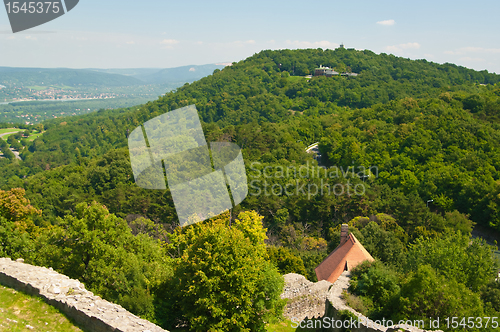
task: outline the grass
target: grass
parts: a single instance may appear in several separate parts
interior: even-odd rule
[[[14,128],[7,128],[5,129],[0,129],[0,134],[2,134],[10,132],[18,131],[22,131],[22,129]]]
[[[0,285],[0,332],[35,331],[75,332],[83,331],[74,325],[65,315],[55,308],[47,304],[40,298],[31,296]],[[26,326],[34,327],[31,329]]]
[[[33,141],[34,140],[43,134],[39,132],[40,133],[34,133],[30,134],[30,136],[28,138],[29,141]]]
[[[266,325],[266,331],[269,332],[294,332],[307,331],[311,331],[310,329],[308,330],[292,328],[292,321],[287,319],[287,320],[270,323]],[[188,332],[188,330],[186,329],[172,329],[169,331],[174,332]]]
[[[5,133],[17,131],[17,132],[21,131],[22,132],[26,131],[24,129],[14,128],[9,128],[7,129],[0,129],[0,135]],[[27,137],[28,141],[32,141],[34,140],[43,134],[43,133],[35,131],[34,131]],[[5,141],[7,141],[8,137],[14,134],[9,134],[11,135],[7,135],[0,137]]]
[[[294,332],[297,330],[294,328],[292,328],[292,322],[289,320],[285,320],[280,322],[272,323],[267,324],[266,329],[267,332]]]
[[[369,299],[365,298],[359,297],[353,294],[351,294],[344,290],[342,294],[343,297],[346,301],[347,305],[354,309],[355,310],[367,316],[368,316],[373,305]]]
[[[15,134],[10,134],[8,135],[3,136],[1,137],[4,141],[8,141],[6,140],[11,136]]]
[[[290,320],[286,319],[286,320],[280,322],[272,323],[267,324],[266,329],[267,332],[318,332],[321,330],[313,328],[308,328],[306,327],[302,328],[299,326],[299,322],[294,322],[294,323]],[[303,326],[307,326],[307,321],[303,321],[302,324]],[[293,326],[297,326],[297,328],[291,327],[293,323]]]

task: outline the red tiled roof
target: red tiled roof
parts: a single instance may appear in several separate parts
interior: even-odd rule
[[[349,234],[346,241],[340,245],[321,263],[315,269],[318,281],[325,280],[334,283],[345,270],[350,270],[365,260],[374,261],[373,257],[371,256],[353,234]]]

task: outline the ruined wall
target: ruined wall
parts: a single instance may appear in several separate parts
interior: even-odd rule
[[[345,327],[347,327],[347,321],[351,322],[351,319],[342,315],[342,312],[348,311],[352,317],[358,317],[352,321],[358,321],[359,322],[353,325],[349,324],[348,329],[353,332],[390,332],[397,331],[420,332],[424,332],[429,330],[420,329],[414,326],[406,325],[397,325],[390,327],[387,326],[392,324],[383,323],[385,324],[378,324],[360,313],[351,308],[347,305],[342,297],[342,292],[349,287],[350,273],[345,271],[331,287],[328,292],[325,305],[325,314],[321,319],[327,318],[329,325],[333,325],[333,323],[338,322],[338,326],[331,326],[328,328],[324,328],[324,324],[322,331],[327,332],[332,332],[345,331],[345,329],[338,327],[340,322],[345,322]],[[443,332],[441,331],[434,331],[437,332]]]
[[[24,264],[22,260],[13,261],[9,258],[0,258],[0,284],[36,296],[40,296],[49,304],[59,309],[79,324],[83,330],[98,332],[169,332],[128,312],[122,307],[104,300],[85,289],[84,285],[77,280],[71,279],[50,269]]]

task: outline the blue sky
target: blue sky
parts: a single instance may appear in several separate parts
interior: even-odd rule
[[[336,48],[342,41],[348,48],[369,49],[377,53],[389,53],[414,59],[422,58],[439,63],[449,62],[480,70],[500,73],[500,19],[500,0],[462,1],[421,0],[417,1],[393,0],[309,1],[209,1],[187,0],[183,1],[157,0],[128,1],[108,0],[80,0],[79,4],[69,13],[51,22],[17,34],[12,34],[5,9],[0,9],[0,66],[92,68],[173,67],[185,65],[230,62],[242,60],[264,49],[299,48]]]

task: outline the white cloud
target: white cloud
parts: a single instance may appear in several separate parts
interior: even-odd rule
[[[133,41],[127,41],[126,44],[131,45],[135,44],[135,42]]]
[[[387,20],[385,20],[376,22],[377,24],[385,26],[391,26],[395,25],[395,20],[391,19]]]
[[[414,49],[418,49],[422,46],[418,43],[416,42],[410,42],[408,43],[401,44],[395,45],[387,46],[386,49],[388,52],[395,53],[400,53],[404,51],[405,50]]]
[[[299,40],[293,41],[288,40],[285,42],[289,45],[290,45],[294,46],[298,48],[315,48],[332,49],[336,48],[340,45],[339,44],[330,42],[328,41],[319,41],[315,42],[303,41],[297,41]]]
[[[178,40],[172,39],[165,39],[161,41],[160,44],[163,45],[162,49],[173,49],[175,45],[179,44],[180,42]]]
[[[178,44],[179,44],[179,41],[174,39],[165,39],[159,43],[161,44],[171,46]]]
[[[30,40],[35,40],[36,42],[37,38],[29,35],[30,36],[26,36],[25,39]]]
[[[418,49],[422,46],[419,43],[415,42],[411,43],[400,44],[400,47],[404,49]]]
[[[386,50],[389,52],[393,53],[401,51],[401,49],[399,47],[395,46],[388,46],[387,45]]]
[[[189,70],[189,72],[194,72],[197,70],[193,67],[192,66]]]

